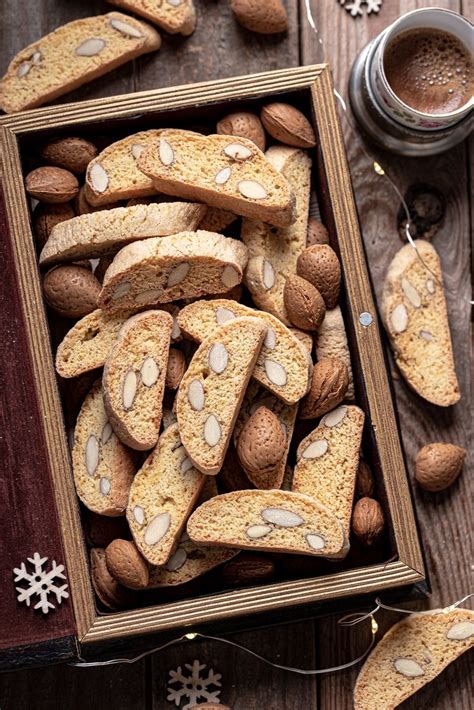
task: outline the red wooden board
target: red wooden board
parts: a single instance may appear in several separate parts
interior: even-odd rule
[[[32,655],[46,655],[49,662],[71,655],[76,631],[70,598],[63,601],[47,614],[32,608],[38,599],[33,598],[30,607],[17,601],[15,586],[27,587],[24,581],[15,584],[13,571],[36,552],[50,561],[65,564],[51,480],[46,455],[46,446],[35,393],[35,386],[18,287],[3,196],[0,190],[0,446],[0,530],[0,587],[2,591],[0,622],[0,666],[7,657],[9,666],[12,658],[11,648],[25,647],[16,654],[32,657],[26,647],[44,643]],[[11,653],[2,653],[9,648]],[[55,603],[54,594],[50,600]]]

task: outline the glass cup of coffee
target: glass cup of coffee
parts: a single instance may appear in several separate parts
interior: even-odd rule
[[[362,127],[378,142],[390,149],[409,155],[419,155],[440,152],[450,147],[467,135],[472,125],[474,78],[473,56],[474,44],[474,27],[467,19],[457,13],[439,8],[425,8],[408,13],[393,23],[366,48],[357,59],[353,67],[349,89],[352,108]]]

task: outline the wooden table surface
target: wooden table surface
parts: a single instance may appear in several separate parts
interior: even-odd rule
[[[168,671],[196,659],[222,674],[221,700],[236,710],[344,710],[352,707],[352,690],[358,669],[316,677],[277,671],[241,651],[215,642],[191,641],[130,665],[86,670],[60,667],[7,674],[0,677],[0,707],[4,710],[79,710],[88,707],[107,710],[164,709],[176,707],[166,700]],[[304,0],[285,0],[291,28],[285,37],[263,37],[244,31],[233,20],[228,0],[197,0],[198,28],[190,39],[164,37],[161,52],[143,57],[74,92],[67,100],[92,98],[316,62],[325,59],[331,64],[336,86],[345,96],[349,71],[357,52],[374,36],[404,12],[433,3],[429,0],[385,0],[379,14],[354,19],[334,0],[312,0],[313,14],[325,46],[323,51],[306,19]],[[431,441],[447,441],[469,447],[471,431],[469,354],[470,350],[470,243],[471,225],[468,145],[463,144],[438,157],[422,159],[401,159],[379,151],[373,153],[403,192],[413,183],[424,182],[439,189],[446,198],[447,208],[444,223],[433,240],[441,256],[462,400],[447,412],[426,403],[411,392],[394,371],[395,386],[404,445],[411,475],[417,448]],[[423,608],[444,606],[467,594],[471,583],[470,524],[471,516],[467,464],[461,479],[446,492],[434,495],[413,489],[433,590],[432,596]],[[235,634],[232,639],[281,664],[302,668],[329,667],[357,657],[367,639],[363,630],[340,631],[333,617]],[[395,221],[401,203],[386,180],[376,174],[362,151],[360,137],[343,118],[343,126],[369,264],[377,296],[389,261],[401,245]],[[26,45],[67,21],[112,9],[99,0],[19,0],[3,3],[0,12],[0,73],[4,72],[11,57]],[[406,710],[465,710],[472,707],[473,690],[468,671],[468,657],[464,657],[402,707]],[[386,611],[376,617],[383,632],[399,617]],[[436,5],[469,13],[459,0],[437,0]]]

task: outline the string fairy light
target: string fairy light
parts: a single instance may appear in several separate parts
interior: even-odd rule
[[[458,294],[448,287],[444,286],[438,277],[432,270],[422,257],[412,236],[411,231],[412,224],[410,212],[405,199],[399,188],[395,182],[386,171],[384,167],[369,153],[364,144],[360,140],[360,149],[370,164],[375,174],[385,179],[387,183],[396,194],[400,201],[406,218],[405,225],[405,235],[408,242],[415,251],[419,260],[430,275],[441,288],[445,288],[452,293]],[[319,44],[323,52],[324,58],[326,55],[326,48],[320,33],[316,25],[311,8],[311,0],[304,0],[306,15],[308,23],[314,33]],[[343,97],[339,91],[334,87],[333,92],[341,107],[343,115],[347,123],[356,136],[358,132],[350,117],[350,113]],[[474,305],[474,301],[468,299],[469,304]]]
[[[185,641],[204,640],[226,644],[246,653],[266,664],[276,669],[301,675],[314,676],[345,670],[358,664],[369,654],[375,644],[379,626],[375,618],[376,614],[382,609],[408,615],[414,615],[433,614],[432,610],[417,612],[384,604],[378,596],[375,600],[375,607],[367,612],[357,612],[346,615],[337,621],[338,626],[351,627],[370,619],[370,627],[371,637],[368,646],[358,657],[346,663],[323,669],[302,669],[277,663],[230,639],[196,632],[188,632],[159,646],[144,652],[137,656],[130,658],[117,658],[104,661],[85,661],[81,656],[79,662],[72,662],[67,665],[79,668],[102,667],[121,664],[133,664],[148,656]],[[447,613],[460,606],[474,595],[474,593],[469,593],[461,599],[439,611]]]

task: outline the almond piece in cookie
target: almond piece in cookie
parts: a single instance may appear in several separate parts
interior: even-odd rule
[[[348,388],[349,378],[347,367],[343,361],[338,358],[323,358],[315,364],[313,371],[310,390],[300,404],[299,415],[300,419],[311,419],[320,417],[338,406],[343,400]]]
[[[166,429],[160,437],[157,445],[136,475],[131,486],[127,509],[127,517],[134,539],[139,551],[148,562],[154,565],[163,565],[167,563],[178,540],[188,517],[204,485],[206,477],[195,468],[181,441],[178,425],[174,424]]]
[[[474,612],[469,609],[457,608],[453,610],[437,609],[428,612],[416,613],[404,618],[392,627],[378,643],[367,658],[358,676],[354,691],[354,710],[368,710],[397,707],[424,686],[433,680],[451,663],[474,646]]]
[[[116,436],[109,421],[104,405],[101,383],[96,383],[86,398],[80,411],[74,432],[74,442],[72,450],[72,459],[74,479],[78,496],[87,508],[102,515],[117,516],[125,514],[130,488],[136,468],[133,455]]]
[[[242,400],[261,348],[267,328],[261,319],[250,317],[240,317],[227,322],[202,342],[193,357],[179,387],[176,402],[176,412],[182,440],[190,458],[198,470],[210,475],[216,475],[222,466]]]
[[[106,273],[99,299],[99,307],[108,312],[114,312],[174,301],[183,298],[193,298],[205,295],[224,293],[241,281],[248,256],[247,248],[240,241],[209,232],[199,231],[181,233],[166,237],[148,239],[128,245],[119,251]]]
[[[336,516],[320,503],[305,495],[289,491],[273,490],[269,491],[257,490],[243,490],[216,496],[196,509],[189,519],[187,525],[187,531],[192,540],[200,544],[235,547],[257,550],[277,552],[288,552],[318,556],[338,557],[345,548],[345,539],[342,527]]]
[[[279,418],[269,409],[261,405],[248,419],[239,435],[236,449],[239,460],[250,481],[258,488],[271,488],[278,468],[286,451],[286,435],[282,428]]]
[[[122,327],[105,363],[103,377],[104,402],[112,427],[119,438],[130,447],[139,450],[150,450],[157,442],[161,422],[162,404],[173,320],[170,314],[158,310],[141,313],[128,319]]]
[[[340,519],[347,539],[349,535],[356,477],[358,468],[360,447],[365,417],[363,411],[356,406],[342,405],[325,415],[315,429],[301,441],[297,451],[297,461],[294,471],[292,490],[314,497],[330,509]]]
[[[425,240],[415,240],[417,252],[409,243],[401,248],[390,264],[384,284],[381,313],[394,353],[396,363],[407,382],[421,397],[438,406],[451,406],[460,400],[459,384],[456,375],[440,259],[434,247]]]

